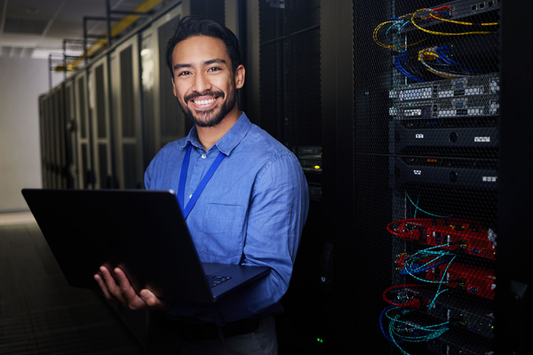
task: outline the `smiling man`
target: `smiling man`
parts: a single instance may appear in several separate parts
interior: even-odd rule
[[[150,334],[149,354],[277,354],[277,342],[274,314],[282,312],[280,301],[288,288],[303,227],[307,217],[309,202],[307,184],[299,162],[293,153],[249,120],[237,107],[237,90],[243,87],[245,79],[245,68],[241,63],[237,38],[230,30],[212,21],[193,17],[184,17],[180,22],[174,35],[169,41],[166,54],[174,93],[183,112],[194,124],[187,137],[168,144],[156,155],[145,173],[145,185],[147,189],[170,190],[178,191],[178,199],[201,261],[206,262],[262,266],[272,268],[269,275],[223,298],[213,306],[192,302],[170,302],[156,298],[150,290],[143,290],[136,295],[121,269],[113,270],[117,283],[105,267],[95,277],[107,298],[117,300],[130,309],[144,309],[164,311]]]

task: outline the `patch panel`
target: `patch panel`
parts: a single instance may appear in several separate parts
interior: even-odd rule
[[[434,258],[429,257],[418,260],[420,264],[424,265],[428,263],[431,264],[423,270],[418,270],[410,264],[410,270],[407,274],[426,280],[431,284],[440,284],[446,287],[459,289],[473,295],[483,297],[490,300],[494,299],[496,286],[495,281],[496,278],[493,270],[449,260],[442,262],[433,262]],[[410,257],[406,257],[403,261],[404,263]],[[397,259],[399,265],[402,262]]]
[[[483,297],[491,300],[494,299],[496,286],[495,281],[496,277],[493,270],[455,262],[438,265],[427,271],[424,278],[429,281],[436,282],[441,282],[449,287],[454,287],[462,290],[470,294]]]
[[[480,1],[478,0],[460,0],[447,3],[436,7],[431,10],[436,11],[445,11],[448,13],[446,17],[452,20],[457,20],[462,19],[465,17],[471,16],[474,14],[478,14],[496,10],[499,8],[499,0]]]
[[[497,0],[489,0],[491,1],[487,1],[477,2],[469,6],[473,14],[474,13],[481,12],[494,9],[495,7],[499,6],[499,1]]]
[[[426,218],[412,218],[392,222],[387,226],[388,232],[405,240],[415,241],[421,244],[429,246],[441,246],[445,244],[451,244],[442,248],[444,249],[459,252],[492,260],[496,259],[496,234],[490,229],[483,228],[479,223],[468,219],[460,218],[451,218],[447,219],[439,218],[430,219]]]

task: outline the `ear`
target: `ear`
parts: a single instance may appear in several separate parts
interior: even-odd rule
[[[173,93],[175,97],[178,97],[177,92],[176,86],[175,84],[174,77],[171,77],[172,85],[173,89]]]
[[[243,65],[239,65],[236,70],[235,73],[235,79],[236,89],[239,89],[243,87],[245,80],[245,68]]]

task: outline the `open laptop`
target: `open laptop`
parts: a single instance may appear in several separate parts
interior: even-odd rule
[[[234,265],[201,263],[177,201],[174,191],[121,190],[69,190],[47,189],[23,189],[22,193],[69,284],[74,287],[89,288],[99,288],[93,276],[103,264],[111,270],[117,266],[123,269],[136,292],[148,287],[157,297],[202,302],[215,302],[232,291],[264,276],[270,272],[270,268]]]

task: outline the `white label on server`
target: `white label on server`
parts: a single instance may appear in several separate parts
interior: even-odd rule
[[[417,175],[421,175],[421,170],[413,170],[414,174]]]
[[[478,142],[482,143],[483,142],[488,142],[486,143],[490,142],[490,136],[487,136],[483,137],[474,137],[474,142]]]
[[[424,134],[415,134],[415,138],[418,139],[423,139],[424,138]]]
[[[482,179],[483,182],[495,182],[497,181],[497,177],[495,176],[483,176]]]

